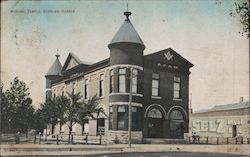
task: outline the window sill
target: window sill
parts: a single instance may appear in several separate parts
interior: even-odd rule
[[[130,93],[122,92],[119,93],[119,92],[115,93],[111,93],[109,94],[110,96],[113,95],[130,95]],[[133,96],[143,97],[143,94],[136,93],[132,93],[132,97]]]
[[[156,99],[162,99],[162,97],[156,96],[151,96],[151,98]]]
[[[182,99],[174,98],[172,99],[175,101],[182,101]]]

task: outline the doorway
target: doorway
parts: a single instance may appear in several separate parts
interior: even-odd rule
[[[185,122],[183,118],[183,114],[178,110],[173,110],[170,114],[170,138],[183,139],[184,137],[184,130]]]
[[[147,115],[147,119],[148,123],[147,122],[148,132],[148,137],[151,138],[159,138],[163,136],[163,118],[162,114],[160,110],[156,108],[152,108],[148,113]]]

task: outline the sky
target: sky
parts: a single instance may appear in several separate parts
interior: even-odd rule
[[[125,19],[122,12],[126,11],[126,5],[128,2],[128,9],[133,13],[130,17],[131,21],[144,43],[146,47],[143,54],[149,54],[167,48],[171,48],[195,65],[191,70],[190,79],[190,92],[192,95],[192,106],[193,110],[207,109],[219,104],[225,104],[239,102],[241,96],[245,100],[249,100],[249,40],[237,33],[243,29],[237,17],[232,17],[228,14],[235,9],[234,0],[179,0],[157,1],[114,1],[110,0],[98,1],[48,1],[42,0],[40,1],[1,1],[1,80],[4,84],[4,89],[8,88],[11,81],[16,75],[27,84],[30,89],[31,97],[36,108],[45,100],[45,78],[44,76],[54,61],[57,50],[60,55],[60,60],[63,65],[69,52],[74,52],[81,60],[94,63],[109,57],[109,50],[107,46]],[[64,12],[61,10],[67,10],[71,12]]]

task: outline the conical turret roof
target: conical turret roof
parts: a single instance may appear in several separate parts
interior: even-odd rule
[[[133,43],[140,44],[144,46],[143,42],[140,37],[139,35],[133,26],[131,22],[130,23],[129,15],[131,15],[131,12],[124,12],[124,14],[126,17],[125,21],[123,23],[111,41],[109,45],[110,46],[111,44],[123,42]]]
[[[59,59],[59,55],[56,55],[57,58],[56,59],[48,71],[45,76],[57,76],[61,75],[62,64],[60,63]]]

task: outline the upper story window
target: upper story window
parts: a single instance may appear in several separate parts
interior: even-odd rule
[[[89,97],[89,79],[85,79],[84,84],[84,99],[88,99]]]
[[[159,78],[160,78],[158,73],[153,73],[152,76],[152,96],[159,96]]]
[[[133,69],[132,73],[133,75],[132,79],[133,77],[132,82],[132,93],[137,93],[138,92],[138,88],[137,84],[138,86],[137,80],[138,76],[137,78],[138,74],[138,70],[134,69]]]
[[[173,92],[174,90],[173,96],[174,94],[174,98],[179,99],[181,98],[180,92],[181,88],[181,78],[177,76],[174,76],[174,88]]]
[[[118,91],[122,93],[126,92],[126,68],[123,68],[119,69],[119,80],[118,87]]]
[[[56,96],[56,89],[54,89],[53,98],[57,97]]]
[[[101,98],[104,94],[104,74],[102,74],[100,75],[99,86],[99,95]]]
[[[114,69],[110,70],[110,93],[113,93],[114,91],[114,70],[112,70]]]
[[[75,89],[76,83],[74,81],[72,84],[72,93],[75,94]]]
[[[62,87],[62,96],[64,96],[64,93],[65,87]]]

